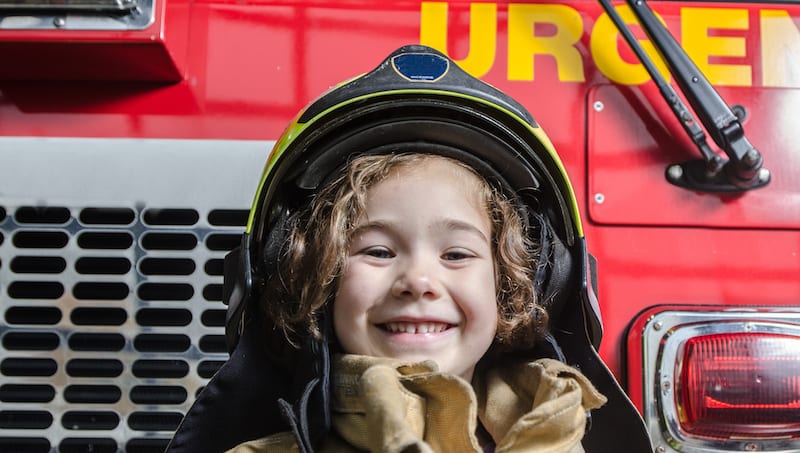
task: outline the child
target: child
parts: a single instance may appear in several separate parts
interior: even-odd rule
[[[331,452],[562,452],[653,451],[640,417],[596,353],[602,331],[587,268],[588,259],[575,197],[556,152],[527,110],[506,95],[465,73],[443,54],[424,46],[407,46],[397,50],[371,72],[332,89],[301,112],[275,144],[257,192],[241,247],[225,258],[225,299],[229,305],[226,328],[231,356],[198,397],[170,443],[170,452],[266,451]]]
[[[553,360],[518,363],[507,358],[511,351],[529,349],[545,332],[546,313],[535,301],[532,271],[534,247],[525,234],[524,223],[513,203],[471,168],[454,159],[423,153],[360,156],[351,161],[343,174],[319,191],[304,214],[295,219],[281,273],[267,283],[263,302],[266,312],[285,333],[320,332],[314,321],[319,310],[331,313],[339,354],[333,360],[333,429],[319,451],[492,451],[497,443],[497,451],[580,451],[586,411],[600,406],[605,400],[579,372]],[[242,445],[233,451],[292,451],[296,446],[293,436],[278,434]],[[297,299],[298,307],[279,302]]]

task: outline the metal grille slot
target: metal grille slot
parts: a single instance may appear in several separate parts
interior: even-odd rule
[[[119,326],[125,323],[128,317],[127,312],[121,308],[99,307],[78,307],[73,309],[70,315],[71,322],[77,326]]]
[[[115,333],[76,333],[69,336],[68,344],[70,349],[74,351],[89,351],[112,352],[121,351],[125,346],[125,338],[121,334]]]
[[[201,318],[203,325],[211,327],[224,327],[225,323],[226,310],[217,310],[211,309],[209,310],[205,310],[202,315]]]
[[[96,453],[117,452],[117,444],[113,439],[99,438],[66,438],[59,445],[59,453],[82,453],[89,452]]]
[[[198,373],[201,377],[208,378],[212,377],[216,372],[225,362],[223,361],[203,361],[198,364]]]
[[[210,210],[208,217],[208,221],[210,225],[222,227],[236,227],[245,226],[248,220],[249,210],[220,209]]]
[[[66,267],[66,262],[62,257],[48,256],[17,256],[12,259],[10,265],[11,271],[20,274],[29,273],[58,274],[64,271]]]
[[[110,378],[120,376],[124,370],[123,364],[120,360],[114,359],[72,359],[66,362],[66,372],[68,376],[75,377],[87,377]]]
[[[159,353],[166,352],[186,352],[191,346],[191,340],[188,336],[180,334],[139,334],[134,340],[134,347],[137,351],[144,352],[155,352]]]
[[[59,299],[64,293],[64,287],[60,282],[48,281],[14,281],[8,287],[8,294],[11,298],[20,299]]]
[[[190,311],[185,309],[159,308],[157,309],[151,308],[140,309],[136,314],[136,320],[139,325],[144,326],[185,326],[190,324],[192,320],[192,315]]]
[[[191,226],[197,223],[199,219],[199,215],[197,211],[192,209],[146,209],[143,216],[145,224],[153,226],[161,225],[176,226]]]
[[[40,403],[49,402],[53,400],[55,396],[55,390],[52,386],[40,384],[38,385],[12,384],[6,384],[0,387],[0,402],[8,403],[23,402]]]
[[[70,210],[64,207],[40,207],[24,206],[17,209],[14,215],[15,221],[20,224],[66,224],[70,219]]]
[[[146,301],[188,301],[194,294],[194,289],[190,284],[176,283],[143,283],[138,287],[137,294],[140,299]]]
[[[140,272],[145,275],[190,275],[195,271],[196,266],[193,260],[181,258],[146,258],[141,260],[139,264]]]
[[[180,404],[185,402],[188,397],[187,391],[183,387],[177,386],[161,386],[143,385],[134,387],[130,390],[130,400],[136,404],[151,405],[161,405]]]
[[[14,451],[30,453],[45,453],[50,451],[50,444],[48,439],[40,437],[5,437],[0,439],[0,451]]]
[[[10,351],[19,350],[42,351],[52,351],[59,347],[60,341],[58,335],[50,332],[9,332],[4,335],[2,339],[2,345],[5,349]]]
[[[210,301],[222,301],[223,293],[223,289],[222,285],[218,284],[209,284],[204,287],[202,295],[205,300]]]
[[[127,258],[119,257],[82,257],[75,261],[75,271],[81,274],[110,275],[123,275],[128,273],[131,269],[131,262]]]
[[[132,370],[133,375],[140,378],[184,378],[189,372],[189,366],[187,362],[180,360],[139,360],[133,363]]]
[[[116,250],[121,250],[130,248],[133,243],[133,236],[127,232],[86,232],[78,235],[78,246],[83,249]]]
[[[20,358],[11,357],[2,360],[0,363],[0,373],[6,376],[48,377],[52,376],[57,372],[58,365],[54,359]]]
[[[23,325],[27,324],[32,325],[53,325],[59,323],[62,317],[61,309],[54,307],[15,306],[14,306],[12,306],[5,311],[5,323],[12,325],[18,324]]]
[[[81,210],[79,217],[80,222],[86,225],[129,225],[133,223],[135,219],[135,210],[128,208],[86,208]]]
[[[72,294],[76,299],[91,300],[122,300],[128,297],[130,291],[127,284],[120,282],[77,282],[72,289]]]
[[[119,387],[110,385],[69,385],[64,390],[63,397],[67,402],[79,404],[109,404],[118,402],[122,395]]]
[[[139,431],[174,431],[178,426],[183,416],[181,412],[133,412],[128,418],[128,426],[132,429]]]
[[[125,444],[125,449],[126,453],[161,453],[166,449],[168,442],[167,440],[147,438],[134,438]]]
[[[0,428],[7,429],[44,429],[50,427],[54,419],[51,414],[45,411],[0,411]]]
[[[13,237],[13,243],[16,248],[22,248],[60,249],[65,247],[69,241],[69,237],[65,232],[57,231],[18,231]]]
[[[70,411],[62,415],[61,422],[63,427],[70,430],[111,430],[115,428],[119,425],[120,419],[117,413],[105,411]]]

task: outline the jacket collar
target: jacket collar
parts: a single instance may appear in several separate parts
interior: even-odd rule
[[[414,451],[448,451],[479,452],[483,451],[475,434],[478,418],[500,448],[507,448],[511,451],[550,447],[555,451],[580,451],[580,440],[584,433],[586,411],[601,406],[606,400],[579,371],[557,361],[546,359],[528,363],[516,363],[483,371],[479,369],[472,384],[459,377],[439,372],[434,362],[408,363],[391,359],[338,354],[333,360],[332,418],[334,430],[345,441],[356,448],[387,452]]]

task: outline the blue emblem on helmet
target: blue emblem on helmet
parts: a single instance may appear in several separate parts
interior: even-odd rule
[[[449,61],[442,56],[430,53],[403,53],[392,58],[392,66],[397,73],[404,78],[410,81],[416,81],[435,82],[444,76],[447,72],[449,68]]]

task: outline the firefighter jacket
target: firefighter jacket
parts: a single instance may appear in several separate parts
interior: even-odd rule
[[[569,453],[584,452],[581,443],[586,424],[587,411],[602,406],[606,400],[579,371],[556,360],[542,359],[527,363],[517,363],[482,370],[479,366],[472,384],[459,377],[438,372],[435,363],[428,361],[409,364],[390,359],[350,355],[338,355],[333,359],[332,402],[332,431],[320,451],[335,453],[366,451],[392,453],[473,452],[494,451],[498,453],[524,452]],[[266,452],[298,452],[293,433],[285,432],[242,444],[230,451],[237,453]],[[478,422],[493,440],[488,447],[481,442],[476,434]]]

